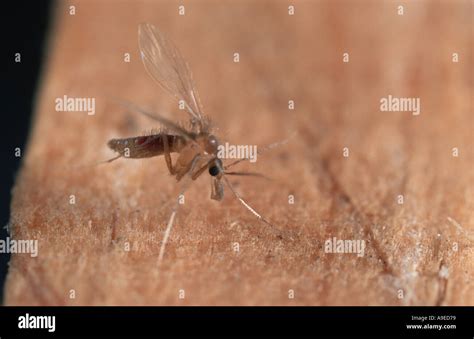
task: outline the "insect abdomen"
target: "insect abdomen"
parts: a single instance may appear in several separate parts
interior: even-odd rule
[[[162,134],[154,135],[135,137],[120,139],[111,139],[108,143],[109,148],[110,148],[124,157],[131,158],[144,158],[163,155],[164,151],[164,138],[167,138],[170,153],[175,152],[179,152],[184,145],[184,141],[182,137],[176,135]]]

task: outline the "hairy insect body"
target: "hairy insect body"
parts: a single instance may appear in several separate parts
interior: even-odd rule
[[[108,142],[108,146],[113,150],[121,155],[121,156],[129,158],[146,158],[156,156],[163,155],[165,151],[165,147],[164,143],[166,138],[170,153],[178,153],[182,150],[186,143],[185,139],[181,136],[169,134],[158,134],[146,136],[134,137],[119,139],[112,139]]]
[[[148,112],[132,104],[124,105],[130,110],[139,112],[161,123],[164,128],[174,134],[163,131],[152,135],[110,140],[107,145],[119,155],[106,162],[121,158],[148,158],[156,156],[164,156],[169,173],[179,181],[185,176],[191,180],[195,180],[206,172],[211,176],[211,198],[218,201],[224,199],[223,183],[227,184],[232,193],[244,207],[260,220],[273,228],[273,226],[245,201],[232,186],[226,175],[241,175],[260,176],[250,172],[228,172],[228,168],[249,158],[241,158],[225,166],[218,156],[219,141],[211,132],[211,123],[203,114],[198,95],[193,83],[191,73],[187,64],[171,41],[153,25],[144,23],[140,25],[138,35],[139,41],[140,55],[145,68],[151,77],[165,90],[179,101],[190,116],[190,129],[175,123],[162,116]],[[165,249],[178,206],[178,202],[174,208],[166,227],[158,259],[159,264],[163,258]],[[171,158],[171,153],[179,153],[175,161]],[[182,196],[188,185],[183,185]]]

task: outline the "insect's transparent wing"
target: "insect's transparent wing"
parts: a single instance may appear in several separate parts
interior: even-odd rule
[[[191,73],[186,62],[182,57],[179,51],[169,39],[153,25],[147,23],[139,24],[139,47],[142,60],[146,69],[152,78],[179,101],[182,100],[186,109],[194,119],[202,123],[202,111],[197,92],[193,83]]]

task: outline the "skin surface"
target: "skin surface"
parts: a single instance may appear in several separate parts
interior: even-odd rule
[[[473,305],[474,301],[472,95],[472,4],[468,1],[419,1],[405,4],[404,16],[397,15],[397,3],[389,1],[294,1],[295,15],[289,17],[287,1],[216,1],[184,2],[186,15],[178,16],[180,2],[123,1],[75,1],[76,15],[68,15],[69,3],[58,4],[28,147],[14,188],[10,226],[13,239],[39,239],[39,254],[35,259],[26,254],[13,254],[3,296],[6,305]],[[174,121],[189,119],[176,102],[149,78],[139,58],[136,29],[141,22],[151,22],[169,35],[190,65],[206,114],[212,118],[219,140],[233,144],[266,145],[296,135],[290,142],[258,157],[256,164],[240,164],[236,170],[260,171],[274,180],[241,177],[229,179],[251,205],[285,233],[281,238],[240,205],[227,188],[222,202],[211,200],[210,175],[205,173],[189,187],[180,205],[161,266],[156,265],[164,230],[182,185],[169,174],[164,158],[123,159],[94,167],[95,163],[115,156],[106,144],[109,139],[131,137],[160,126],[141,114],[128,112],[112,99],[120,98],[151,109]],[[55,99],[62,96],[96,98],[96,113],[55,111]],[[421,113],[380,111],[380,99],[389,96],[421,98]],[[325,253],[325,241],[331,238],[365,240],[365,255]],[[452,63],[452,53],[459,53],[459,63]],[[349,63],[342,63],[344,52],[350,53]],[[124,53],[130,53],[130,62],[124,62]],[[288,100],[294,100],[294,110],[288,108]],[[234,53],[239,53],[239,63],[234,63]]]

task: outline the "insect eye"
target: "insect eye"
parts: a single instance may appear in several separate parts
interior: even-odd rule
[[[213,166],[209,168],[209,174],[212,176],[217,176],[220,172],[220,170],[218,166]]]

